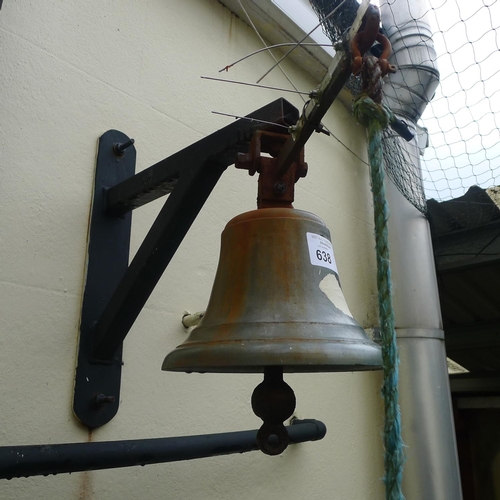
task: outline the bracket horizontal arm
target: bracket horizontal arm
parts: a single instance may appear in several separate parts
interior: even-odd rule
[[[128,179],[107,190],[106,211],[113,214],[120,215],[139,207],[171,192],[177,183],[182,172],[196,169],[211,159],[226,167],[234,163],[236,154],[244,150],[256,131],[262,130],[279,132],[283,125],[288,127],[294,125],[298,119],[298,110],[286,100],[281,98],[248,115],[245,119],[241,119],[211,134]],[[275,123],[278,127],[271,125]]]

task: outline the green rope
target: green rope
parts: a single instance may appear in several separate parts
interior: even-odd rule
[[[374,209],[375,231],[377,262],[377,279],[384,379],[382,389],[385,410],[384,437],[385,454],[384,458],[385,472],[386,500],[405,500],[401,488],[404,459],[404,446],[401,434],[401,422],[398,395],[398,366],[399,360],[396,340],[389,253],[388,224],[389,212],[385,194],[382,144],[382,133],[392,118],[390,110],[375,102],[365,94],[360,94],[354,103],[353,110],[355,118],[368,129],[369,144],[368,148]]]

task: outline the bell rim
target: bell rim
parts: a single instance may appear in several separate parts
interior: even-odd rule
[[[368,339],[364,342],[342,339],[301,339],[292,341],[252,339],[244,341],[238,340],[217,341],[200,343],[182,344],[166,356],[162,366],[163,371],[211,373],[262,373],[264,368],[270,366],[280,366],[287,373],[342,372],[367,371],[382,369],[382,360],[381,347]],[[339,345],[343,345],[345,350],[339,352]],[[303,348],[293,350],[299,345]]]

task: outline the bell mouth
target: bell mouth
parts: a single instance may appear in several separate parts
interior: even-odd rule
[[[181,345],[165,357],[162,370],[168,371],[210,373],[263,373],[265,367],[280,366],[285,373],[347,372],[377,370],[382,368],[381,348],[369,339],[362,340],[305,338],[293,340],[269,339],[233,340],[206,342],[189,342]],[[262,324],[255,327],[261,328]]]

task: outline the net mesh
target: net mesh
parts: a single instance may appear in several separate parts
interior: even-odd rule
[[[400,192],[411,202],[413,206],[423,213],[427,214],[427,204],[420,172],[415,166],[417,164],[413,157],[415,153],[410,149],[404,147],[403,140],[390,129],[384,130],[383,145],[383,154],[385,170]]]
[[[423,18],[430,27],[435,50],[431,63],[437,65],[440,75],[440,83],[433,98],[427,106],[418,123],[419,141],[421,148],[421,171],[417,170],[410,153],[392,131],[387,131],[384,138],[385,152],[384,156],[387,173],[407,199],[422,212],[426,212],[426,199],[432,198],[441,201],[463,196],[471,186],[478,186],[484,189],[500,184],[500,120],[497,116],[500,110],[500,0],[431,0],[423,1],[407,0],[407,7],[412,21],[419,23]],[[357,1],[346,1],[341,8],[341,13],[327,20],[323,28],[328,37],[336,43],[352,22],[358,5]],[[310,0],[311,5],[321,20],[342,1],[338,0]],[[388,0],[385,7],[392,10],[402,0]],[[348,85],[356,90],[357,83],[352,81]],[[415,107],[419,106],[417,88]]]
[[[315,0],[310,2],[313,9],[322,23],[323,32],[330,38],[334,44],[341,40],[344,33],[354,22],[359,5],[356,0]],[[335,14],[325,20],[329,13],[338,8],[339,8]]]
[[[500,110],[500,9],[500,3],[495,0],[477,0],[473,1],[455,0],[433,0],[429,17],[434,27],[433,37],[437,54],[437,62],[440,72],[440,84],[435,96],[423,115],[421,122],[429,131],[429,146],[424,153],[423,170],[424,187],[428,197],[443,200],[463,195],[469,187],[476,185],[486,188],[497,185],[500,177],[500,144],[499,121],[496,115]]]

